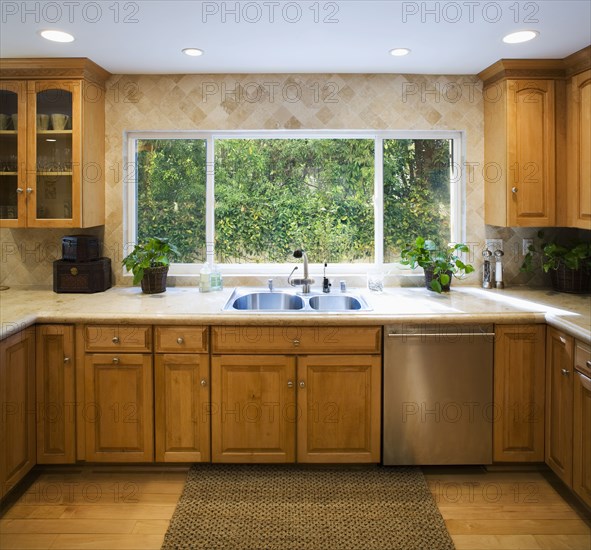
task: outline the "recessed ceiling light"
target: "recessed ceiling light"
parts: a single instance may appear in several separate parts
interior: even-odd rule
[[[43,30],[38,33],[43,37],[48,40],[56,42],[60,42],[65,43],[74,41],[74,36],[66,32],[61,31],[57,30]]]
[[[389,53],[393,56],[404,56],[409,54],[411,50],[407,48],[395,48],[389,51]]]
[[[195,48],[186,48],[181,51],[186,55],[195,57],[203,55],[203,50]]]
[[[511,33],[502,38],[503,42],[510,44],[514,44],[526,42],[531,40],[535,38],[539,35],[539,31],[525,30]]]

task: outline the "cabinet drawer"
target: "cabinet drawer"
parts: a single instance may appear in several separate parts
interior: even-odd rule
[[[150,352],[152,348],[151,326],[139,325],[86,325],[84,333],[85,347],[85,351]]]
[[[154,330],[155,348],[155,352],[160,353],[196,353],[208,351],[208,328],[203,326],[156,326]]]
[[[575,342],[575,367],[580,371],[590,377],[591,377],[591,346],[587,345],[577,340]]]
[[[381,327],[309,327],[287,326],[276,327],[270,326],[220,326],[212,328],[212,353],[249,353],[330,354],[339,353],[366,354],[377,353],[381,352]]]

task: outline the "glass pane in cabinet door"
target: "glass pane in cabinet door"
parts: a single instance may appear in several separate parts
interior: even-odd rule
[[[37,94],[36,117],[37,149],[37,200],[36,215],[38,219],[65,219],[72,218],[72,93],[62,89],[48,89]]]
[[[17,219],[18,213],[17,205],[18,169],[18,141],[17,137],[18,119],[18,95],[14,92],[7,90],[0,90],[0,219]]]

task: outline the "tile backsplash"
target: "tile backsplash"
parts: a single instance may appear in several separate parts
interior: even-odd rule
[[[1,229],[2,261],[0,265],[0,285],[52,285],[52,261],[61,257],[61,237],[68,234],[81,233],[97,235],[104,241],[103,254],[112,258],[115,284],[131,284],[122,274],[124,204],[125,188],[122,175],[125,158],[125,134],[130,131],[317,129],[387,130],[463,130],[465,134],[466,199],[465,203],[466,239],[474,251],[473,263],[479,269],[465,283],[474,285],[479,277],[485,238],[502,238],[505,242],[505,280],[507,284],[544,284],[545,280],[539,275],[519,274],[521,238],[535,236],[537,229],[509,229],[485,225],[482,168],[484,161],[482,84],[476,76],[452,76],[377,74],[337,74],[261,75],[236,74],[232,75],[114,75],[106,84],[106,219],[104,228],[81,230]],[[178,277],[172,284],[183,284]]]

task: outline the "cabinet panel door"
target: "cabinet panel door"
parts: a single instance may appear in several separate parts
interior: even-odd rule
[[[573,478],[573,489],[586,504],[591,507],[591,378],[584,376],[581,372],[576,372],[574,386],[574,413]]]
[[[545,380],[545,325],[497,325],[495,329],[494,397],[493,442],[493,460],[504,462],[544,462],[544,402]]]
[[[35,464],[35,333],[33,327],[9,337],[0,343],[0,494],[0,499],[25,476]]]
[[[169,462],[205,462],[210,460],[210,417],[209,388],[210,384],[208,355],[186,354],[163,354],[155,356],[155,449],[156,461]]]
[[[86,424],[86,460],[100,462],[153,462],[153,393],[152,356],[147,354],[87,354],[85,358],[85,397],[84,416]]]
[[[212,393],[211,398],[212,462],[293,462],[295,458],[295,423],[298,417],[295,401],[295,358],[290,356],[268,355],[221,355],[212,357]]]
[[[573,371],[574,359],[573,355],[574,339],[566,334],[549,327],[547,333],[546,359],[547,363],[546,412],[546,450],[545,454],[546,462],[554,471],[568,486],[572,486],[573,404]]]
[[[362,356],[342,355],[338,356],[303,356],[298,358],[298,399],[297,456],[298,462],[359,462],[376,463],[380,461],[381,373],[381,356]]]
[[[569,129],[568,134],[567,163],[568,185],[568,225],[591,230],[591,69],[572,77],[569,86],[568,109],[569,116],[568,121]]]
[[[37,428],[37,463],[42,464],[63,464],[75,462],[75,424],[74,327],[66,325],[37,325],[36,346]]]
[[[509,226],[551,226],[555,224],[555,191],[556,185],[555,164],[555,84],[552,80],[508,81],[507,108],[507,185]]]

